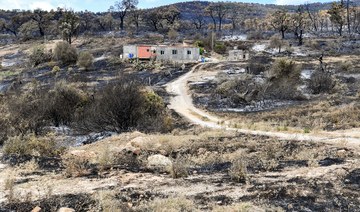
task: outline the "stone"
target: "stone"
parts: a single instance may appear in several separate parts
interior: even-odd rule
[[[74,156],[77,156],[83,158],[96,158],[96,153],[91,151],[79,150],[74,150],[70,151],[70,154]]]
[[[71,208],[69,208],[63,207],[59,209],[58,212],[75,212],[75,210]]]
[[[38,206],[35,207],[35,208],[30,211],[33,212],[39,212],[43,209]]]
[[[172,167],[172,162],[169,158],[159,154],[155,155],[153,155],[149,157],[148,156],[147,164],[147,168],[154,171],[163,172],[170,172],[170,171]]]

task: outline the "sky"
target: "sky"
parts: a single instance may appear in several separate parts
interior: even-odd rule
[[[15,9],[19,9],[32,10],[40,8],[40,9],[47,10],[55,9],[58,7],[62,7],[71,8],[77,11],[86,10],[97,12],[103,12],[108,10],[110,6],[114,4],[115,0],[114,1],[110,0],[0,0],[0,9],[10,10]],[[239,2],[249,2],[267,4],[277,4],[281,5],[288,4],[297,4],[319,2],[327,2],[332,0],[236,0]],[[150,8],[174,3],[178,2],[191,1],[193,0],[139,0],[138,8]]]

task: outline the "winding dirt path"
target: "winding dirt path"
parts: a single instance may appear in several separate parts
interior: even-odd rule
[[[229,122],[220,118],[210,114],[203,110],[195,107],[187,84],[189,80],[194,74],[196,70],[201,69],[204,64],[196,64],[189,72],[177,79],[167,84],[166,89],[170,94],[174,95],[168,107],[184,117],[193,123],[201,126],[216,129],[221,129],[240,132],[240,133],[273,137],[283,140],[312,141],[333,144],[337,144],[340,142],[346,142],[346,145],[360,149],[360,139],[358,133],[360,129],[354,129],[350,131],[323,132],[315,134],[291,133],[264,131],[258,131],[245,129],[231,128]]]

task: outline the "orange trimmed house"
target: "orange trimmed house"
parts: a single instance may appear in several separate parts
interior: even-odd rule
[[[178,46],[156,45],[137,45],[125,45],[123,48],[123,59],[137,59],[146,60],[153,59],[163,61],[186,62],[195,62],[199,61],[201,57],[200,53],[200,49],[196,47],[182,46]]]
[[[156,50],[155,50],[150,46],[144,45],[141,45],[137,46],[137,57],[140,59],[150,59],[156,56]]]

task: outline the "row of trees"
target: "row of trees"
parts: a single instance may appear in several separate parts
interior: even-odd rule
[[[236,30],[240,29],[250,31],[261,31],[274,30],[279,31],[284,39],[286,32],[293,32],[298,39],[301,46],[302,38],[304,31],[321,32],[327,32],[332,31],[342,35],[345,28],[350,33],[360,33],[360,8],[355,6],[350,5],[349,1],[337,3],[333,3],[329,10],[312,10],[309,5],[302,5],[295,11],[290,11],[285,9],[275,10],[271,7],[267,10],[268,15],[264,17],[259,16],[251,17],[260,10],[255,7],[251,7],[240,4],[224,2],[211,3],[207,5],[199,3],[193,3],[192,6],[194,10],[194,14],[186,14],[181,18],[181,10],[174,5],[145,10],[137,9],[138,0],[122,0],[117,2],[105,13],[93,13],[88,11],[76,13],[70,10],[65,10],[60,8],[48,12],[40,10],[30,11],[0,11],[0,29],[2,32],[26,39],[51,35],[62,35],[67,42],[71,43],[74,36],[79,33],[94,33],[108,31],[112,31],[116,29],[123,30],[130,32],[136,32],[149,30],[165,32],[172,30],[182,30],[186,29],[201,30],[211,30],[220,31],[224,29]]]
[[[43,37],[46,35],[56,35],[61,34],[65,41],[71,44],[72,38],[76,35],[80,28],[81,24],[79,15],[75,14],[72,10],[64,10],[59,8],[57,11],[52,11],[48,12],[39,9],[32,12],[28,11],[17,12],[13,14],[7,19],[4,18],[0,19],[0,30],[4,33],[11,34],[18,38],[20,36],[24,39],[29,39],[35,37]]]
[[[271,14],[270,16],[263,20],[266,24],[269,20],[269,25],[257,22],[252,24],[259,26],[272,26],[273,29],[280,32],[283,38],[285,38],[285,32],[293,32],[295,36],[299,41],[299,45],[302,45],[303,35],[304,31],[317,32],[337,32],[342,37],[345,26],[349,34],[354,33],[360,33],[360,7],[350,7],[348,2],[346,5],[342,2],[338,3],[334,2],[329,10],[323,10],[315,12],[310,10],[308,5],[301,5],[295,13],[290,13],[285,10],[279,10]]]

